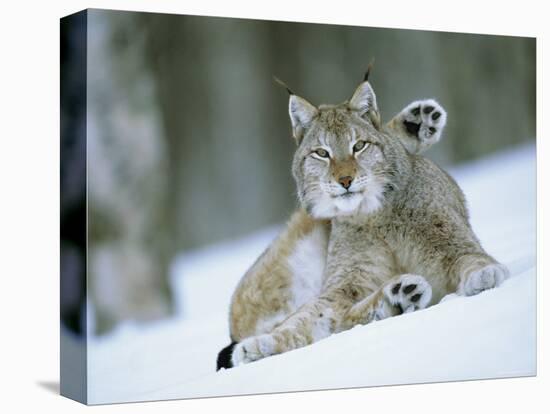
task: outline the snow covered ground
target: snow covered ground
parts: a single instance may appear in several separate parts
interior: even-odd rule
[[[240,240],[224,243],[181,255],[176,261],[173,271],[178,310],[175,318],[144,326],[127,323],[108,336],[90,339],[88,350],[88,394],[89,404],[323,389],[536,375],[536,174],[534,146],[526,146],[451,170],[466,194],[470,209],[473,227],[488,252],[509,267],[512,277],[499,288],[469,298],[453,296],[429,309],[354,328],[304,348],[229,370],[215,371],[215,361],[218,350],[229,343],[227,314],[231,294],[241,276],[277,233],[278,228],[270,228]]]

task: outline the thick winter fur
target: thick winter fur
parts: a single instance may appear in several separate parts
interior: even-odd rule
[[[469,296],[497,286],[507,277],[507,269],[485,253],[470,226],[463,194],[452,178],[432,162],[417,154],[438,141],[446,122],[446,113],[436,101],[414,101],[382,128],[374,91],[367,81],[359,86],[350,100],[339,105],[315,107],[302,98],[291,94],[289,108],[294,137],[298,145],[292,167],[302,209],[295,213],[286,228],[244,276],[233,295],[230,313],[231,340],[238,343],[231,347],[231,360],[217,367],[231,367],[301,347],[357,325],[424,308],[439,301],[445,294],[453,292]]]

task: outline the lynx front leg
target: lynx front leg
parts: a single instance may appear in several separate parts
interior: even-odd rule
[[[349,300],[349,293],[352,289],[347,286],[338,286],[321,298],[306,305],[286,320],[271,333],[247,338],[235,346],[232,357],[232,364],[235,366],[254,361],[273,355],[296,349],[310,344],[326,337],[334,333],[348,329],[358,324],[365,324],[375,320],[384,319],[388,317],[425,308],[430,303],[432,292],[430,284],[421,276],[409,274],[404,274],[392,279],[382,287],[362,301],[355,304]]]
[[[232,354],[232,365],[236,366],[251,362],[273,355],[281,353],[302,347],[329,336],[334,331],[335,317],[332,308],[328,306],[321,300],[315,300],[303,306],[303,307],[284,321],[280,326],[274,329],[272,333],[255,336],[247,338],[236,345]]]
[[[385,319],[389,317],[426,308],[429,304],[432,297],[432,289],[430,285],[423,276],[411,274],[403,274],[392,279],[376,292],[354,305],[346,315],[344,319],[344,324],[347,329],[359,324],[366,324],[373,321]]]
[[[343,323],[345,316],[353,305],[377,290],[396,273],[394,257],[390,249],[378,239],[364,231],[358,239],[357,228],[344,223],[333,223],[330,242],[328,247],[325,283],[321,294],[305,304],[266,335],[259,335],[244,339],[235,346],[232,357],[233,366],[257,360],[269,356],[297,349],[327,337],[332,334],[348,329]],[[355,243],[347,242],[355,237]],[[406,293],[411,295],[412,291]]]
[[[410,153],[420,153],[439,141],[446,123],[447,115],[445,110],[434,99],[427,99],[412,102],[408,105],[385,126],[390,132],[397,135]]]

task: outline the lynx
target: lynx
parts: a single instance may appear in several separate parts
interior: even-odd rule
[[[229,368],[302,347],[355,326],[422,309],[438,302],[447,294],[473,295],[499,285],[508,275],[508,270],[485,252],[470,225],[464,197],[456,182],[443,170],[419,153],[438,142],[446,123],[446,111],[433,99],[412,102],[385,125],[381,125],[375,93],[366,77],[349,100],[337,105],[323,105],[316,107],[290,91],[289,110],[293,136],[297,144],[292,166],[301,208],[293,215],[285,229],[245,274],[234,292],[230,308],[230,334],[232,342],[218,354],[218,368]]]

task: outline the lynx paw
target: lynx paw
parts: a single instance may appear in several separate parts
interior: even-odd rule
[[[467,296],[475,295],[485,290],[497,287],[509,276],[509,271],[503,264],[490,264],[478,270],[471,272],[466,279],[461,289],[463,294]]]
[[[232,363],[234,367],[261,359],[271,355],[274,353],[274,341],[271,335],[267,334],[257,336],[248,338],[247,338],[236,345],[232,354]]]
[[[400,310],[400,313],[408,313],[417,310],[426,308],[430,301],[432,296],[432,288],[425,278],[421,276],[412,274],[404,274],[395,281],[387,285],[384,289],[384,293],[389,302]]]
[[[417,152],[432,145],[440,140],[442,132],[446,124],[447,113],[434,99],[427,99],[425,100],[415,101],[410,104],[401,112],[400,116],[405,130],[408,135],[418,140],[420,147]]]

